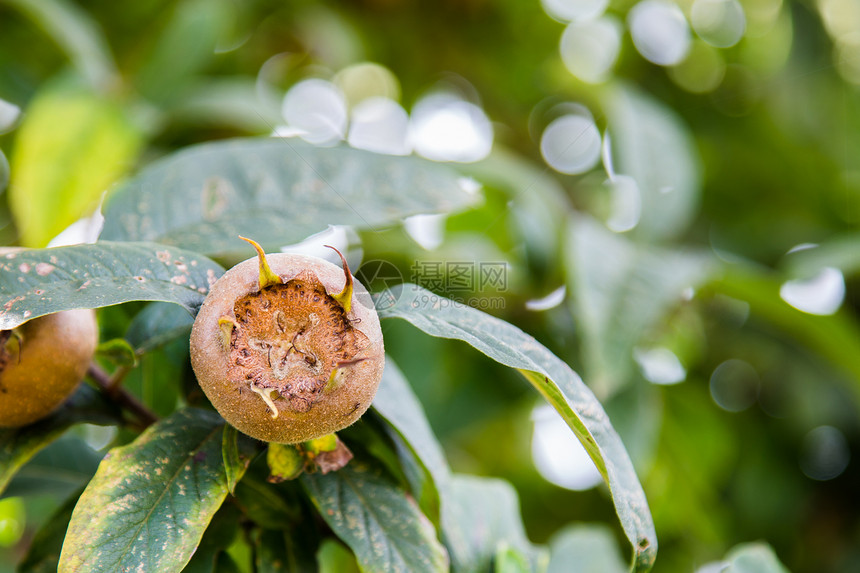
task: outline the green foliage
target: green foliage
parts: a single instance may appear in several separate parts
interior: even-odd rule
[[[82,495],[70,521],[59,565],[60,572],[100,569],[113,570],[145,564],[155,570],[180,570],[189,560],[211,519],[228,493],[228,485],[221,453],[222,436],[225,426],[220,417],[208,412],[190,409],[181,411],[153,426],[132,443],[111,451]]]
[[[21,244],[30,247],[45,247],[54,236],[83,215],[95,211],[103,192],[133,165],[141,142],[140,134],[124,115],[124,111],[114,102],[92,91],[61,85],[49,87],[32,103],[18,131],[15,152],[12,158],[12,176],[9,193],[9,202],[21,233]]]
[[[717,48],[700,12],[714,3],[678,0],[673,20],[692,42],[686,58],[666,67],[649,62],[633,24],[637,1],[610,2],[584,17],[547,13],[583,2],[485,2],[152,0],[138,3],[0,0],[0,242],[36,249],[0,255],[0,331],[63,309],[99,308],[100,346],[86,381],[54,414],[28,427],[0,429],[0,572],[135,570],[198,573],[436,571],[474,573],[667,571],[849,573],[860,559],[860,515],[853,495],[860,424],[860,325],[857,302],[860,195],[860,76],[853,0],[730,0],[719,4],[744,16],[736,45]],[[337,245],[372,292],[383,322],[387,366],[370,412],[324,444],[261,444],[223,423],[196,383],[189,361],[189,334],[196,312],[224,269],[253,254],[238,235],[253,237],[271,252],[296,243]],[[571,175],[555,169],[541,136],[555,119],[571,114],[594,124],[593,164]],[[491,128],[492,147],[480,160],[462,163],[421,159],[419,114],[440,91],[460,104],[426,125],[438,140],[464,149]],[[360,149],[362,136],[392,136],[368,110],[377,95],[410,122],[396,155]],[[105,220],[99,242],[46,249],[78,227],[97,225],[102,201]],[[287,97],[306,78],[330,87],[288,118]],[[331,472],[313,462],[336,444],[355,455],[346,467]],[[569,478],[588,467],[601,485],[584,490],[546,469],[551,461]],[[810,295],[831,294],[831,305],[809,310],[786,294],[789,286]],[[565,432],[542,451],[544,402]],[[302,140],[315,122],[336,135],[320,147]],[[613,59],[600,81],[586,78],[576,66],[596,66]],[[333,116],[319,111],[328,97],[343,103]],[[582,153],[579,132],[559,154]],[[588,42],[598,22],[607,36],[579,53]],[[609,58],[616,31],[620,56]],[[632,564],[619,543],[633,546]]]
[[[447,558],[445,550],[437,538],[433,527],[420,513],[417,507],[395,484],[372,470],[351,465],[327,475],[304,474],[301,480],[314,504],[333,531],[352,549],[362,571],[443,571],[447,569]]]
[[[444,166],[431,164],[412,158],[388,157],[348,148],[323,149],[286,139],[247,139],[206,144],[190,148],[146,168],[134,179],[118,190],[108,205],[102,240],[155,241],[193,250],[215,257],[247,252],[247,246],[238,236],[251,236],[264,247],[273,248],[296,242],[331,225],[353,225],[369,228],[385,225],[411,214],[452,210],[467,206],[472,200],[457,184],[456,173]]]
[[[381,313],[383,317],[403,318],[433,336],[463,340],[495,360],[519,371],[561,415],[579,439],[609,486],[624,530],[634,548],[636,569],[649,570],[655,558],[657,549],[656,535],[645,497],[627,453],[598,401],[576,373],[538,342],[512,325],[472,308],[459,305],[448,299],[435,295],[416,285],[405,285],[392,288],[391,295],[396,302]]]
[[[0,277],[0,298],[5,299],[4,308],[0,313],[0,326],[6,329],[15,328],[27,320],[59,311],[80,308],[95,308],[140,300],[168,301],[182,305],[191,313],[201,305],[210,286],[224,272],[221,267],[207,258],[196,253],[150,243],[115,243],[102,242],[94,245],[78,245],[54,249],[45,249],[6,254]]]
[[[58,410],[48,418],[26,427],[11,429],[0,429],[0,494],[3,491],[17,471],[38,452],[55,440],[73,425],[82,423],[113,424],[122,421],[119,412],[110,402],[87,386],[81,386]]]

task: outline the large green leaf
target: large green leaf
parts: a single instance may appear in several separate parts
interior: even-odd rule
[[[122,422],[121,413],[100,394],[90,387],[83,384],[58,410],[46,419],[21,428],[7,429],[0,430],[0,492],[1,494],[17,471],[37,453],[58,438],[69,428],[77,423],[117,424]]]
[[[698,206],[700,189],[699,160],[695,153],[696,147],[681,119],[669,108],[629,86],[617,86],[607,94],[605,108],[611,141],[614,171],[620,174],[631,176],[636,182],[641,198],[641,217],[632,234],[646,239],[674,237],[686,228],[695,214]]]
[[[154,244],[100,242],[93,244],[16,252],[0,257],[0,322],[0,329],[11,329],[30,319],[60,311],[78,308],[95,308],[139,300],[166,301],[182,305],[194,314],[204,300],[210,286],[224,271],[219,265],[199,254]]]
[[[634,565],[637,570],[649,570],[656,556],[657,541],[653,523],[645,496],[628,455],[598,400],[572,369],[533,338],[512,325],[482,312],[436,295],[416,285],[398,285],[386,294],[397,302],[379,313],[382,318],[402,318],[429,334],[439,337],[463,340],[498,362],[519,370],[562,416],[580,440],[608,484],[621,524],[635,551]]]
[[[531,571],[543,571],[547,560],[544,552],[532,546],[526,535],[521,521],[518,496],[510,484],[502,480],[462,475],[454,475],[444,500],[443,523],[446,544],[450,547],[453,568],[455,572],[476,573],[489,570],[500,547],[511,547],[520,554],[529,558]]]
[[[17,222],[22,244],[29,247],[44,247],[56,235],[70,224],[96,208],[102,195],[133,164],[141,143],[140,135],[118,106],[101,96],[91,92],[61,85],[40,93],[29,107],[17,134],[9,191],[10,206]]]
[[[576,564],[577,573],[624,573],[626,567],[620,555],[615,538],[610,528],[604,525],[588,524],[569,525],[554,535],[550,543],[550,561],[547,573],[569,573],[572,563]]]
[[[353,550],[363,572],[447,572],[448,565],[445,549],[437,539],[433,526],[404,492],[387,479],[360,467],[353,463],[338,471],[327,474],[305,474],[300,478],[321,516],[344,543]]]
[[[420,403],[397,366],[387,358],[380,387],[373,401],[373,408],[393,429],[395,446],[401,458],[407,453],[400,450],[407,449],[420,466],[419,475],[411,476],[408,464],[404,464],[404,469],[422,509],[434,522],[438,522],[440,507],[440,489],[446,485],[450,478],[450,471],[442,449],[430,427]]]
[[[110,240],[145,240],[177,245],[213,256],[247,254],[247,245],[236,236],[250,236],[269,249],[296,242],[333,224],[354,225],[373,229],[412,214],[454,210],[469,205],[472,199],[460,186],[457,174],[447,166],[411,157],[393,157],[345,147],[319,148],[293,139],[273,138],[251,138],[203,144],[187,148],[147,167],[115,194],[107,206],[102,238]]]
[[[685,288],[694,287],[704,280],[712,266],[711,260],[707,255],[634,243],[625,237],[609,231],[599,223],[587,217],[578,217],[572,223],[569,230],[565,263],[568,273],[568,286],[575,315],[582,332],[586,372],[592,388],[602,397],[611,394],[628,381],[634,368],[633,349],[643,336],[658,325],[667,312],[680,301]]]
[[[60,561],[60,572],[143,570],[164,572],[181,571],[191,557],[211,519],[228,493],[221,451],[224,422],[216,413],[185,408],[151,427],[132,443],[110,451],[78,502],[70,524]]]

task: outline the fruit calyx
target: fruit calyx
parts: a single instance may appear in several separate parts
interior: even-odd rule
[[[223,347],[229,354],[229,362],[234,375],[245,379],[250,390],[258,395],[269,408],[272,420],[279,416],[279,404],[296,412],[307,412],[321,399],[322,395],[338,386],[346,369],[366,358],[356,358],[369,343],[368,337],[355,328],[347,315],[352,303],[352,277],[344,257],[332,247],[341,258],[346,279],[344,290],[331,296],[315,274],[306,270],[286,282],[273,272],[260,245],[253,241],[242,237],[257,250],[259,265],[259,289],[237,299],[233,306],[233,316],[222,316],[219,320]]]

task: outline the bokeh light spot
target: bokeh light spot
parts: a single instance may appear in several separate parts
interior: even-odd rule
[[[620,52],[622,28],[619,21],[611,17],[602,17],[597,19],[574,22],[568,25],[562,35],[560,46],[561,57],[568,70],[577,78],[587,83],[594,84],[604,82],[610,75]]]
[[[636,227],[640,220],[642,209],[642,201],[640,189],[635,179],[629,176],[617,175],[605,183],[610,192],[610,215],[606,222],[606,226],[612,231],[618,233],[629,231]]]
[[[710,377],[710,391],[712,398],[717,405],[730,412],[740,412],[750,407],[757,400],[760,383],[758,374],[750,364],[741,360],[731,359],[719,364]]]
[[[669,66],[677,64],[685,58],[690,47],[691,40],[689,27],[683,13],[676,4],[663,0],[644,0],[632,8],[628,14],[628,23],[634,44],[642,56],[653,63],[658,65]]]
[[[351,114],[351,119],[348,137],[348,143],[353,147],[386,154],[397,155],[408,155],[411,151],[409,140],[409,117],[405,110],[396,102],[390,99],[382,97],[373,97],[364,100],[354,107]]]
[[[532,414],[534,429],[532,444],[532,459],[539,473],[548,481],[563,488],[579,491],[589,490],[603,482],[602,477],[587,452],[560,415],[550,405],[542,404],[535,408]]]
[[[826,267],[812,278],[786,281],[780,288],[780,297],[787,303],[797,309],[810,314],[819,315],[830,315],[835,313],[842,304],[845,294],[845,281],[842,273],[838,268]]]
[[[716,47],[725,48],[733,46],[739,42],[743,36],[746,26],[746,18],[743,8],[737,0],[695,0],[691,10],[691,22],[694,30],[704,41]]]
[[[583,173],[593,168],[601,157],[601,136],[593,120],[589,117],[578,114],[571,114],[557,118],[549,124],[542,134],[540,146],[542,155],[545,161],[555,170],[567,174],[576,174]]]
[[[609,4],[609,0],[541,0],[541,4],[549,16],[555,19],[563,21],[568,21],[590,19],[594,18],[603,14]]]
[[[320,79],[308,79],[295,84],[285,95],[282,106],[282,114],[289,127],[297,131],[302,138],[315,145],[332,145],[343,139],[347,124],[346,102],[340,90],[333,83]]]
[[[491,151],[493,139],[493,131],[491,123],[481,108],[452,94],[439,92],[431,94],[421,99],[413,108],[410,123],[411,140],[416,152],[429,159],[440,161],[475,162],[487,156]]]
[[[347,67],[337,73],[333,78],[333,82],[343,93],[350,108],[369,98],[381,97],[396,101],[400,99],[400,86],[397,77],[387,68],[379,64],[371,62],[362,62]]]
[[[802,442],[800,453],[800,463],[801,469],[806,476],[812,479],[822,481],[834,479],[844,472],[850,462],[850,451],[846,438],[840,430],[832,426],[824,425],[816,428],[807,433]]]
[[[634,349],[634,358],[638,364],[645,379],[654,384],[661,385],[671,385],[683,382],[686,378],[686,371],[678,358],[671,350],[661,347],[650,349]]]
[[[696,40],[692,45],[691,49],[684,61],[679,64],[668,69],[668,75],[677,85],[689,92],[699,94],[711,92],[718,87],[725,74],[726,66],[722,56],[718,50],[700,40]]]

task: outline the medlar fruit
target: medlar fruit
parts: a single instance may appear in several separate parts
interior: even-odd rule
[[[267,442],[292,443],[304,442],[342,429],[357,420],[369,407],[380,382],[384,363],[383,339],[377,315],[366,289],[353,278],[342,254],[343,269],[316,257],[282,253],[266,255],[258,244],[245,238],[257,250],[258,256],[240,263],[226,272],[212,287],[194,322],[191,335],[191,356],[192,366],[202,389],[219,413],[232,425],[245,434]]]
[[[98,340],[98,330],[94,311],[90,309],[79,309],[60,312],[30,320],[12,331],[0,331],[0,427],[18,427],[30,424],[49,415],[72,393],[83,379],[94,355]]]

